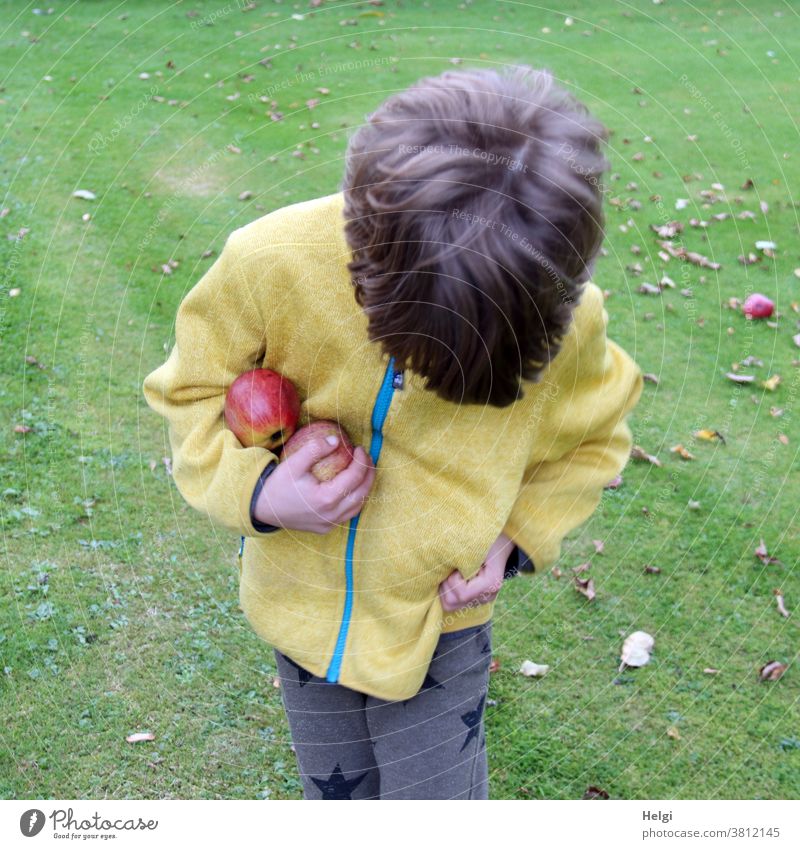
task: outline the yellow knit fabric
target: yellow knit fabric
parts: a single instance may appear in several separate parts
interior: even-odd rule
[[[640,367],[605,334],[608,318],[601,289],[588,282],[562,347],[538,383],[524,383],[524,398],[505,408],[446,402],[424,387],[424,379],[406,371],[404,388],[395,390],[383,428],[384,437],[374,485],[360,515],[354,542],[352,610],[338,683],[386,700],[407,699],[420,689],[440,633],[483,623],[492,616],[492,603],[444,615],[437,595],[438,584],[456,568],[468,579],[477,573],[493,542],[503,530],[529,555],[540,572],[558,560],[563,537],[594,513],[605,485],[626,465],[633,439],[625,417],[638,401],[644,384]],[[323,535],[286,529],[260,534],[248,516],[252,492],[264,467],[277,456],[264,448],[243,448],[222,419],[226,390],[240,373],[256,367],[274,368],[294,383],[302,401],[300,425],[319,419],[338,420],[354,442],[370,450],[372,410],[389,360],[367,336],[367,317],[356,303],[346,263],[352,257],[343,232],[343,192],[283,207],[231,233],[218,259],[182,301],[176,317],[175,344],[166,362],[144,379],[144,395],[151,408],[167,419],[174,481],[185,500],[216,523],[247,538],[241,563],[240,605],[251,626],[265,640],[317,676],[326,677],[340,630],[345,602],[345,558],[348,524]]]

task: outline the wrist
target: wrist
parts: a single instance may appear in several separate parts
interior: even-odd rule
[[[256,484],[251,498],[250,509],[251,522],[256,531],[262,533],[272,532],[281,528],[269,507],[264,488],[264,484],[267,478],[277,466],[276,461],[271,461],[262,472]]]

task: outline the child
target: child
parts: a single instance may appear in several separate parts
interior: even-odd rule
[[[279,209],[231,233],[219,258],[184,299],[177,313],[175,345],[167,361],[144,380],[145,399],[168,420],[175,484],[188,503],[242,537],[240,604],[253,629],[274,648],[282,693],[307,798],[488,798],[485,725],[493,602],[506,573],[522,560],[541,572],[558,560],[563,537],[593,514],[605,485],[625,466],[633,439],[626,418],[642,394],[642,370],[606,334],[607,315],[601,290],[587,279],[604,234],[599,176],[609,167],[599,148],[607,130],[545,72],[522,66],[505,75],[487,70],[450,71],[422,81],[386,100],[350,140],[342,191]],[[320,419],[338,420],[358,447],[350,467],[322,484],[308,470],[334,446],[313,442],[284,461],[264,447],[243,447],[222,420],[226,390],[240,373],[256,367],[274,368],[294,383],[302,399],[301,424]]]

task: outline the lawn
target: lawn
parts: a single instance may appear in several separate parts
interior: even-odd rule
[[[607,239],[593,279],[606,291],[610,333],[652,376],[631,421],[635,443],[661,463],[631,459],[619,488],[606,490],[597,514],[566,541],[558,571],[508,581],[496,605],[495,657],[487,719],[493,798],[581,798],[591,785],[616,798],[796,798],[800,795],[799,536],[798,393],[800,373],[800,253],[794,188],[800,185],[798,67],[790,49],[800,38],[797,13],[786,3],[573,1],[559,13],[546,4],[506,2],[303,2],[47,2],[40,6],[2,1],[2,257],[0,377],[3,569],[0,578],[0,798],[299,798],[300,792],[270,649],[253,634],[238,607],[237,540],[185,506],[169,475],[163,422],[144,404],[140,382],[170,350],[176,305],[214,260],[230,231],[280,206],[338,190],[348,135],[387,94],[451,67],[546,66],[611,127],[606,195]],[[638,629],[656,638],[651,663],[619,671],[622,640]],[[682,223],[671,243],[720,264],[718,270],[670,256],[653,228]],[[738,304],[751,292],[762,292],[777,304],[772,320],[746,320]],[[574,568],[586,562],[597,593],[592,602],[575,590]],[[551,667],[541,680],[517,673],[526,658]],[[760,681],[759,669],[772,660],[788,666],[777,680]],[[150,742],[125,742],[136,731],[154,735]],[[694,436],[701,429],[720,432],[725,441]],[[753,375],[752,383],[735,383],[727,373]],[[779,613],[777,589],[790,615]]]

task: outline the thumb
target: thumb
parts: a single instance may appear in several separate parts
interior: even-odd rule
[[[339,437],[329,435],[310,440],[295,451],[284,461],[296,475],[310,473],[311,468],[320,460],[334,451],[338,447]]]

